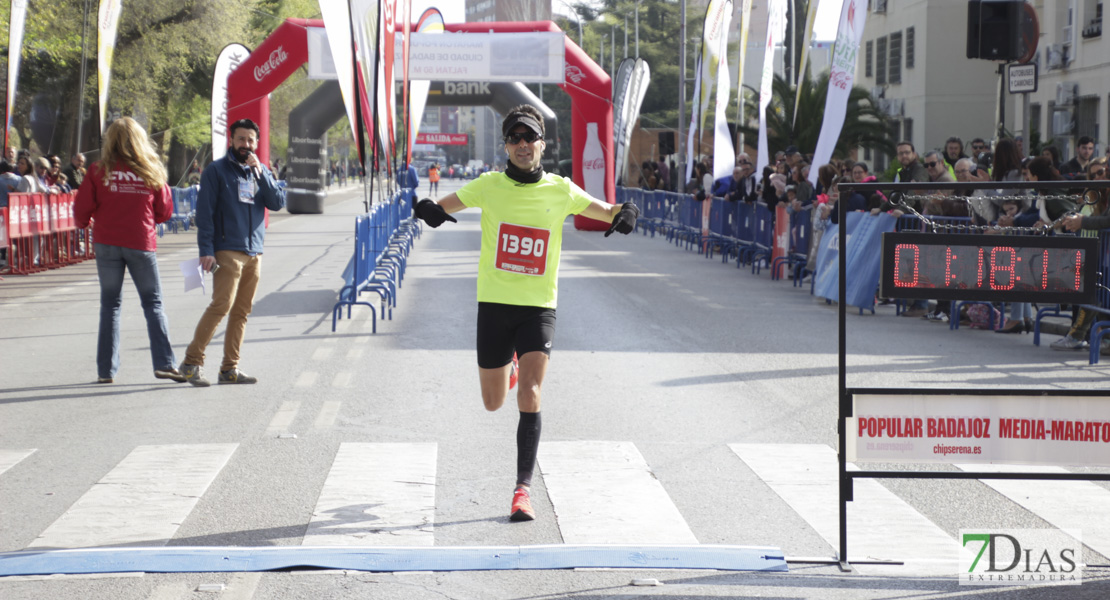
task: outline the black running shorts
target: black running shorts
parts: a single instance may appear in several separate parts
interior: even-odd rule
[[[477,324],[477,354],[479,367],[489,369],[500,368],[511,362],[514,350],[519,356],[529,352],[538,351],[550,356],[554,336],[556,316],[556,309],[530,306],[522,306],[483,302],[479,302]]]

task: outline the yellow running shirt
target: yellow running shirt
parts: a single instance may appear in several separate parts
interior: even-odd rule
[[[481,224],[482,236],[477,287],[477,301],[536,307],[555,308],[557,301],[557,279],[560,256],[563,223],[568,215],[581,213],[591,202],[591,197],[567,178],[547,173],[536,184],[519,184],[500,172],[487,172],[455,192],[464,205],[482,209]]]

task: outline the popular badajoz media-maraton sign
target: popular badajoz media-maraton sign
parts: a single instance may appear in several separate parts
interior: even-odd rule
[[[884,233],[880,286],[883,297],[952,300],[1089,304],[1096,302],[1098,250],[1098,238],[1065,236],[1028,236],[945,234],[914,232]]]

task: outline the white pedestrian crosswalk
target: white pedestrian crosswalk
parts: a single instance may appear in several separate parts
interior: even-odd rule
[[[586,440],[541,442],[537,476],[555,514],[539,515],[554,522],[559,539],[536,539],[534,543],[680,545],[701,543],[673,498],[679,490],[667,489],[634,442]],[[194,510],[238,449],[237,443],[137,446],[26,546],[30,549],[166,545]],[[301,543],[306,546],[436,546],[436,478],[443,478],[437,443],[367,443],[341,442],[324,479]],[[961,550],[955,537],[875,480],[855,480],[855,500],[848,505],[849,558],[855,561],[899,561],[904,565],[855,564],[860,574],[950,576],[956,572]],[[736,458],[828,545],[823,554],[831,559],[839,548],[836,451],[819,444],[735,444],[727,444]],[[1110,490],[1092,482],[1073,481],[983,480],[984,484],[1056,528],[1081,530],[1084,544],[1104,556],[1110,556],[1110,526],[1103,517],[1110,504]],[[35,449],[0,449],[0,477],[9,476],[12,468],[35,455]],[[1065,472],[1057,467],[956,465],[966,471]],[[781,545],[795,534],[784,531],[781,539],[760,539],[759,544]],[[503,497],[490,501],[489,513],[500,515]],[[744,519],[746,514],[728,514],[719,518]],[[287,406],[286,415],[296,414],[295,406]],[[326,410],[317,420],[334,418]],[[33,460],[20,467],[34,468]]]
[[[28,457],[36,451],[35,449],[25,450],[12,450],[0,449],[0,475],[7,471],[23,460]]]
[[[629,543],[658,544],[697,544],[697,539],[635,445],[629,442],[576,441],[572,442],[540,442],[539,466],[565,542],[570,544]]]
[[[894,574],[894,570],[931,576],[957,573],[960,547],[954,539],[908,504],[874,480],[861,479],[854,482],[854,499],[847,508],[848,560],[875,561],[887,560],[903,562],[904,566],[897,568],[887,565],[860,564],[855,568],[865,574]],[[730,448],[835,550],[839,550],[839,484],[837,455],[833,449],[822,445],[792,444],[767,445],[747,444],[730,444]]]
[[[27,547],[32,548],[77,548],[136,545],[153,546],[163,545],[169,541],[235,451],[237,444],[180,444],[141,446],[136,448],[87,492],[65,513]]]
[[[437,459],[437,445],[433,443],[347,443],[341,444],[319,498],[302,545],[338,546],[343,545],[430,546],[434,543],[435,482]]]
[[[1110,507],[1110,491],[1091,481],[1066,481],[983,479],[985,484],[1059,529],[1081,530],[1083,543],[1103,556],[1110,557],[1110,525],[1105,516]],[[1046,473],[1066,473],[1065,468],[1049,466],[1007,465],[957,465],[961,470],[973,472]]]

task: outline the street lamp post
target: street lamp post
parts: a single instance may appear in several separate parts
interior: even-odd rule
[[[581,15],[576,12],[565,0],[559,0],[561,4],[565,6],[573,13],[577,16],[576,20],[579,32],[578,46],[583,49],[583,33],[581,19]]]

